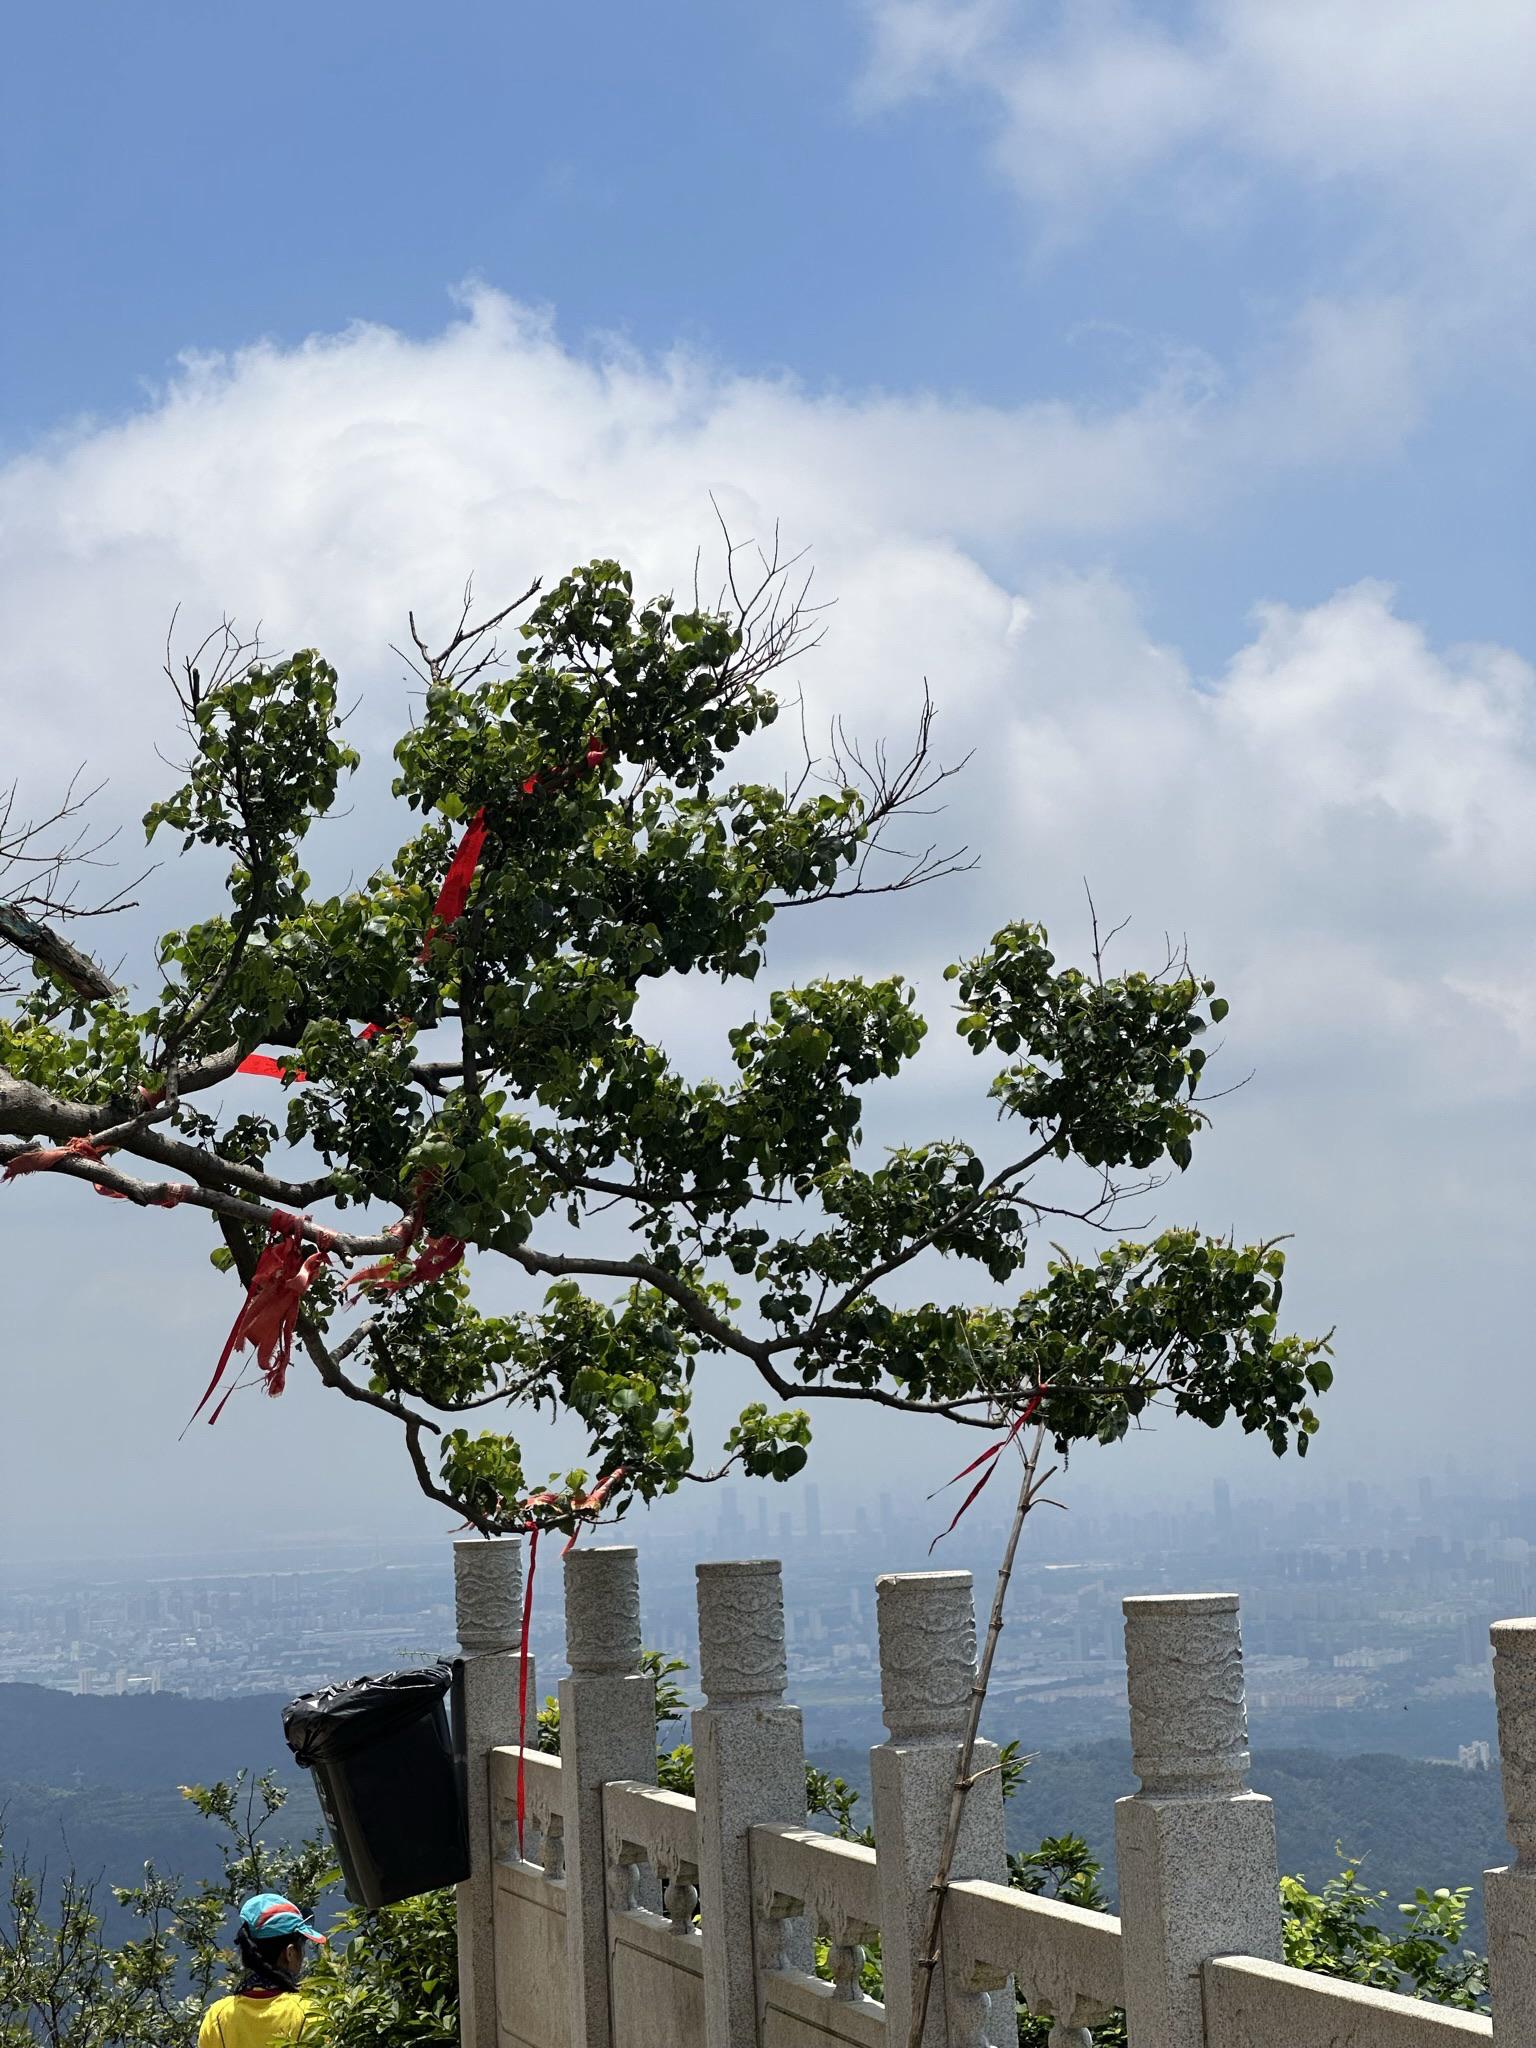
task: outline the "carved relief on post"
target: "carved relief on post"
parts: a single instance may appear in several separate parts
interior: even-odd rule
[[[640,1668],[641,1644],[640,1593],[636,1551],[626,1547],[572,1551],[565,1559],[565,1623],[567,1658],[573,1676],[630,1675]]]
[[[710,1708],[753,1705],[776,1706],[781,1702],[787,1678],[781,1568],[778,1560],[743,1560],[698,1566],[700,1680]]]
[[[522,1589],[521,1539],[516,1535],[455,1541],[453,1548],[457,1637],[465,1656],[488,1654],[516,1648],[519,1642]]]
[[[883,1720],[894,1742],[931,1737],[957,1737],[962,1734],[976,1676],[976,1636],[971,1576],[967,1571],[882,1575],[877,1581],[877,1612]]]
[[[1237,1595],[1233,1593],[1137,1597],[1124,1602],[1133,1767],[1147,1796],[1222,1795],[1243,1792],[1250,1763]]]

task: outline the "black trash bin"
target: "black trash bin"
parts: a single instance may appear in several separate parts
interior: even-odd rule
[[[425,1669],[365,1677],[300,1697],[283,1710],[284,1735],[297,1761],[312,1772],[322,1812],[339,1856],[347,1897],[369,1910],[462,1881],[470,1874],[462,1764],[455,1754],[446,1702],[456,1674],[447,1663]]]

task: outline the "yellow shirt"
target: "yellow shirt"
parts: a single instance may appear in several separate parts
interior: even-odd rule
[[[317,2038],[307,2025],[313,2013],[309,2001],[300,1993],[282,1993],[269,1997],[228,1996],[217,2001],[204,2016],[199,2033],[199,2048],[271,2048]]]

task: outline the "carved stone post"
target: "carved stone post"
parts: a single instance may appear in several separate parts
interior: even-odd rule
[[[576,1548],[565,1559],[566,1650],[571,1675],[559,1686],[571,2048],[612,2048],[608,1964],[608,1909],[602,1787],[608,1780],[656,1781],[655,1681],[640,1674],[641,1635],[637,1553],[632,1547]]]
[[[812,1958],[808,1934],[786,1954],[765,1918],[761,1940],[755,1927],[748,1830],[756,1824],[803,1824],[806,1816],[803,1734],[800,1711],[783,1703],[786,1663],[781,1567],[775,1559],[700,1564],[696,1567],[700,1679],[707,1703],[692,1713],[704,1968],[706,2048],[757,2048],[760,1973],[780,1960],[809,1970]]]
[[[1128,1598],[1124,1604],[1133,1764],[1142,1789],[1116,1803],[1116,1836],[1128,2026],[1131,2048],[1201,2048],[1203,2037],[1200,1967],[1205,1960],[1228,1953],[1281,1960],[1281,1925],[1272,1802],[1246,1789],[1249,1757],[1237,1595],[1228,1594]]]
[[[921,1975],[933,1880],[937,1873],[966,1720],[976,1680],[976,1634],[970,1573],[948,1571],[881,1576],[876,1587],[883,1716],[890,1738],[870,1752],[878,1862],[888,2041],[905,2048]],[[971,1769],[980,1775],[966,1798],[951,1878],[1007,1882],[1000,1779],[995,1745],[977,1742]],[[1012,1996],[1006,1990],[989,2025],[989,1999],[963,1982],[947,1982],[942,1960],[933,1978],[923,2048],[972,2048],[991,2039],[1006,2043],[1016,2038]]]
[[[1507,1832],[1517,1854],[1515,1864],[1485,1872],[1485,1904],[1488,1933],[1493,2034],[1498,2048],[1536,2048],[1536,1618],[1497,1622],[1492,1629],[1500,1759]]]
[[[463,1740],[467,1766],[467,1820],[471,1863],[470,1876],[457,1890],[457,1934],[462,2048],[497,2048],[497,2023],[495,1975],[495,1847],[490,1782],[490,1751],[517,1742],[522,1588],[521,1539],[513,1535],[487,1539],[478,1536],[454,1542],[456,1625],[463,1665]],[[527,1681],[531,1698],[536,1696],[531,1659]]]

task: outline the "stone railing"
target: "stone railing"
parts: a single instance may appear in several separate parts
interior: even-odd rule
[[[518,1844],[517,1650],[522,1564],[515,1539],[458,1545],[472,1870],[459,1898],[462,2044],[477,2048],[906,2048],[924,1968],[923,1931],[977,1659],[971,1585],[966,1573],[895,1575],[877,1581],[882,1707],[889,1738],[870,1753],[875,1850],[807,1828],[801,1716],[787,1703],[780,1566],[767,1561],[699,1565],[699,1671],[706,1701],[693,1714],[695,1797],[657,1789],[653,1680],[641,1674],[637,1559],[631,1549],[576,1549],[565,1562],[569,1677],[560,1683],[561,1757],[522,1752],[523,1841]],[[1014,2048],[1016,2001],[1048,2023],[1051,2048],[1088,2048],[1107,2014],[1124,2009],[1132,2048],[1450,2048],[1473,2039],[1536,2048],[1536,1620],[1495,1626],[1495,1670],[1505,1791],[1516,1864],[1486,1876],[1493,2021],[1284,1967],[1272,1804],[1251,1791],[1236,1597],[1208,1594],[1125,1601],[1132,1762],[1140,1788],[1115,1806],[1121,1915],[1097,1914],[1008,1888],[997,1751],[981,1745],[955,1859],[923,2048]],[[864,1951],[879,1937],[884,2003],[863,1988]]]

